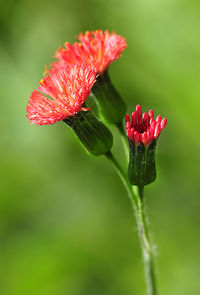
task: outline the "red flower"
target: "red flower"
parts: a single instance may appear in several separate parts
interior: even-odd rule
[[[81,43],[75,42],[72,46],[72,44],[66,42],[65,45],[66,49],[60,47],[55,56],[59,61],[54,63],[53,66],[55,67],[61,64],[84,64],[89,66],[95,69],[96,73],[103,73],[111,63],[115,60],[119,58],[121,53],[127,46],[125,39],[119,35],[114,33],[110,33],[106,30],[104,33],[102,30],[92,31],[93,32],[86,31],[85,35],[82,33],[77,37]]]
[[[148,114],[145,111],[142,116],[142,110],[140,105],[136,105],[136,111],[132,113],[132,123],[131,123],[129,115],[125,115],[126,128],[126,132],[128,137],[131,141],[137,145],[140,143],[143,143],[145,147],[146,146],[150,144],[153,140],[157,138],[162,130],[163,130],[167,123],[167,119],[165,117],[161,122],[161,117],[162,116],[158,115],[155,121],[154,117],[154,113],[151,109]]]
[[[65,119],[69,116],[73,116],[80,111],[85,111],[89,109],[82,107],[83,104],[89,95],[90,91],[92,87],[95,82],[96,76],[95,71],[85,66],[73,65],[68,65],[57,69],[50,69],[48,74],[40,82],[40,87],[38,87],[39,92],[36,90],[33,91],[29,99],[27,109],[27,117],[31,123],[31,124],[44,125],[52,124],[58,121]],[[47,98],[45,95],[49,96],[51,99]]]

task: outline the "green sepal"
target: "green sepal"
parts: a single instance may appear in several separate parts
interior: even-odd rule
[[[107,127],[102,123],[89,111],[83,112],[85,111],[82,111],[75,115],[76,116],[69,117],[63,121],[71,127],[78,137],[80,141],[87,151],[89,153],[96,156],[102,155],[108,152],[112,148],[113,142],[113,138],[111,133]]]
[[[156,177],[156,172],[155,155],[156,141],[154,140],[150,145],[146,146],[143,145],[143,143],[138,143],[140,144],[136,145],[129,139],[129,149],[130,155],[129,159],[128,176],[130,181],[132,185],[136,185],[142,187],[142,186],[147,185],[155,181]]]
[[[117,91],[114,87],[109,76],[108,71],[103,72],[105,73],[99,75],[96,82],[93,87],[91,93],[97,105],[99,117],[104,121],[108,123],[115,124],[121,122],[125,115],[126,111],[126,105],[125,103]]]

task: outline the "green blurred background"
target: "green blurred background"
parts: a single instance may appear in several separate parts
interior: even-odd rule
[[[199,157],[200,141],[199,137],[200,83],[200,0],[100,0],[34,1],[0,0],[0,93],[1,97],[0,120],[0,152],[1,156],[0,187],[0,294],[7,295],[146,295],[142,261],[135,221],[125,190],[113,168],[104,157],[95,158],[88,156],[79,144],[71,130],[61,123],[43,127],[30,126],[25,116],[25,110],[31,91],[36,88],[44,70],[44,65],[52,63],[54,51],[67,40],[73,42],[75,35],[88,29],[105,29],[114,30],[127,38],[128,47],[122,57],[110,66],[110,74],[115,85],[126,101],[131,112],[139,102],[145,111],[152,107],[158,113],[168,118],[168,124],[159,140],[157,151],[158,178],[156,182],[146,188],[146,202],[154,241],[156,245],[159,294],[166,295],[200,295],[200,204]],[[111,127],[114,134],[115,145],[114,151],[123,163],[121,142],[115,130]]]

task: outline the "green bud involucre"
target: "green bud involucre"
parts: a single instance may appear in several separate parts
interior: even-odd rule
[[[135,145],[130,139],[129,142],[129,148],[130,154],[128,172],[128,176],[130,181],[132,185],[142,186],[147,185],[155,181],[156,177],[156,173],[155,154],[156,142],[155,140],[148,146],[144,146],[141,142],[137,145]]]
[[[69,117],[63,121],[71,127],[76,134],[82,144],[88,152],[89,153],[95,156],[103,155],[104,154],[108,152],[112,148],[113,142],[113,138],[111,133],[108,128],[95,117],[90,111],[85,111],[87,112],[80,112],[76,115],[72,117]]]
[[[125,103],[119,94],[114,87],[111,81],[107,70],[104,73],[99,75],[96,82],[92,88],[92,92],[93,96],[98,108],[98,111],[99,117],[107,123],[116,124],[122,121],[126,111],[126,105]]]

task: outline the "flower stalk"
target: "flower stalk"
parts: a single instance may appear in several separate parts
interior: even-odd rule
[[[110,151],[104,155],[111,161],[120,177],[128,193],[136,219],[137,224],[138,228],[138,232],[143,255],[143,260],[145,268],[146,277],[147,293],[149,295],[157,295],[156,281],[155,277],[154,260],[152,248],[149,235],[150,237],[149,230],[147,224],[145,212],[144,208],[143,187],[133,186],[129,182],[128,178],[111,152]]]
[[[157,291],[155,274],[154,259],[153,253],[148,226],[147,223],[147,218],[145,213],[144,204],[144,196],[143,198],[144,187],[140,187],[137,186],[133,187],[133,188],[136,195],[137,204],[136,219],[138,228],[138,232],[140,240],[141,247],[142,249],[143,259],[145,270],[146,276],[147,294],[150,295],[157,295]]]
[[[120,134],[121,139],[124,149],[124,150],[127,160],[129,159],[129,145],[127,139],[127,138],[123,124],[122,120],[121,122],[115,124],[115,125],[118,130]]]
[[[129,196],[132,204],[134,208],[137,204],[137,199],[136,201],[137,196],[132,189],[132,187],[130,183],[126,174],[121,167],[116,159],[113,155],[111,151],[110,151],[105,154],[106,158],[111,161],[124,185],[126,190],[127,190]]]

